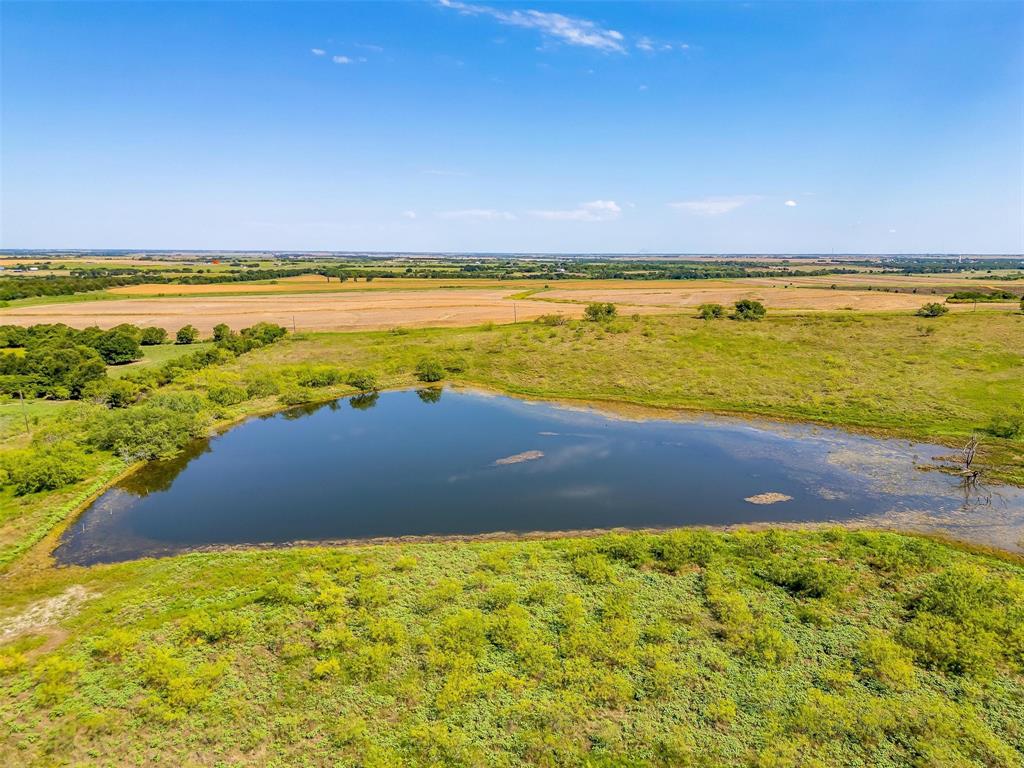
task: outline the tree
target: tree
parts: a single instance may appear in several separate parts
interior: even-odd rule
[[[193,326],[189,324],[178,330],[176,336],[176,344],[191,344],[198,340],[199,334],[198,330]]]
[[[617,312],[616,306],[612,303],[605,303],[595,302],[587,305],[585,312],[585,319],[589,321],[596,322],[608,320],[616,316]]]
[[[916,312],[917,316],[931,318],[941,316],[949,312],[948,307],[940,303],[928,303],[924,305]]]
[[[112,330],[101,335],[93,346],[108,365],[118,365],[128,363],[140,359],[143,355],[139,342],[136,337],[120,330]]]
[[[706,303],[700,305],[698,309],[698,317],[704,320],[721,319],[725,314],[725,309],[721,304],[713,303]]]
[[[213,342],[221,342],[231,337],[232,333],[231,329],[227,324],[221,323],[214,326],[213,331]]]
[[[146,327],[141,330],[140,340],[140,344],[145,346],[164,344],[167,338],[167,333],[163,328],[157,327]]]
[[[734,319],[748,321],[758,321],[766,316],[766,310],[763,304],[757,300],[744,299],[735,303]]]

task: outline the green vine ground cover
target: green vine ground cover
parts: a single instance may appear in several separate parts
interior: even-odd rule
[[[0,644],[0,763],[7,765],[674,766],[1020,766],[1024,748],[1024,567],[921,538],[837,530],[822,532],[677,533],[515,542],[437,543],[199,554],[97,567],[49,569],[27,574],[0,590],[0,629],[74,589],[79,597],[58,621]]]

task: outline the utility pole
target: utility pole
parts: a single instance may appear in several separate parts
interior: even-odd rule
[[[515,302],[513,302],[514,319],[514,323],[517,323],[517,306]]]
[[[293,335],[296,331],[296,327],[295,316],[293,313]]]

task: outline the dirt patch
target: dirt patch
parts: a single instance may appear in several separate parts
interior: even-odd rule
[[[522,463],[539,459],[545,455],[541,450],[530,450],[517,454],[499,459],[494,462],[494,466],[501,466]]]
[[[39,631],[76,612],[82,603],[96,595],[80,585],[73,585],[59,595],[39,601],[30,605],[19,614],[4,620],[0,621],[0,644],[20,635]]]
[[[791,496],[776,492],[767,492],[744,498],[747,502],[758,505],[768,505],[793,500]]]

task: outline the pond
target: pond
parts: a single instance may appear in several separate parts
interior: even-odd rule
[[[957,478],[935,470],[936,458],[953,451],[940,446],[879,439],[816,427],[713,417],[631,420],[596,411],[458,390],[424,389],[365,395],[251,419],[190,449],[173,460],[152,462],[104,493],[66,531],[54,555],[62,563],[92,564],[236,545],[265,545],[421,535],[445,535],[774,522],[846,521],[922,530],[943,530],[960,537],[1017,549],[1024,517],[1024,489],[962,489]]]

